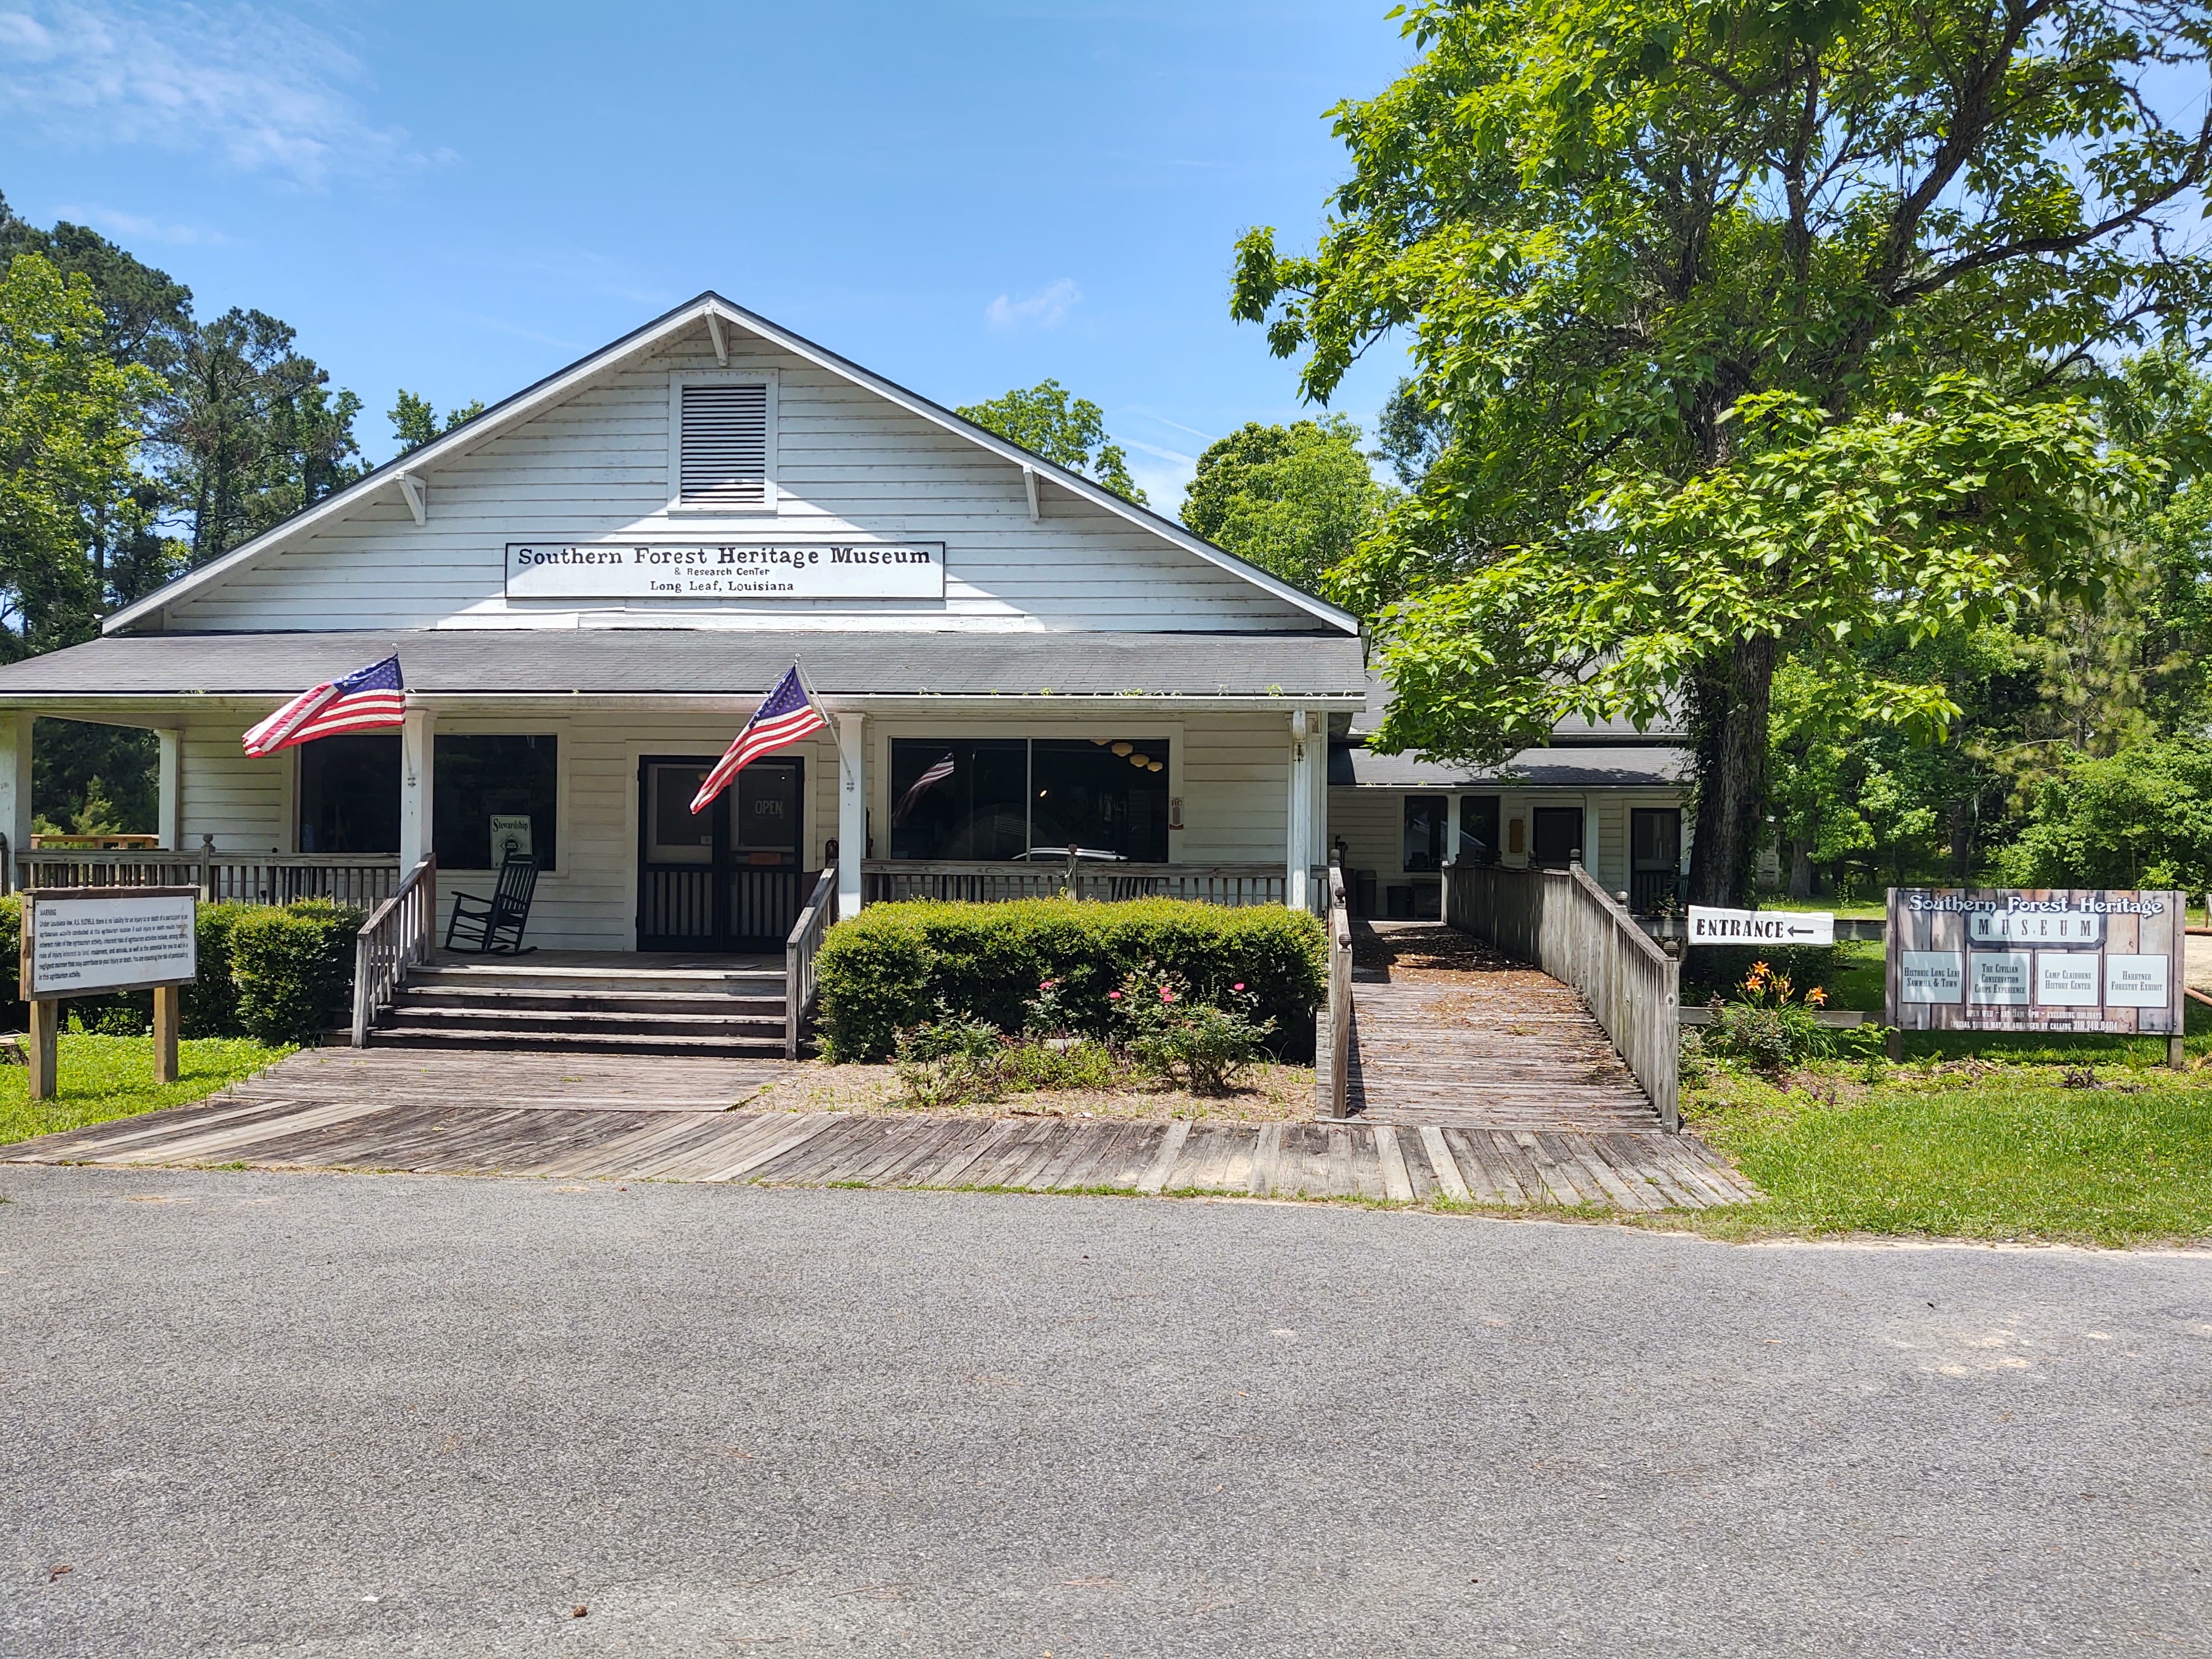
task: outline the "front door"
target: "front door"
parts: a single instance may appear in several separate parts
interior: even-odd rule
[[[694,817],[689,805],[716,759],[710,757],[644,757],[639,773],[641,842],[637,929],[639,950],[714,953],[781,950],[811,883],[802,868],[804,761],[795,757],[752,761],[708,808]]]

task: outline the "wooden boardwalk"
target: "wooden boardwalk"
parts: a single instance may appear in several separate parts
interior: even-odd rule
[[[1440,923],[1383,922],[1355,925],[1354,1035],[1350,1068],[1350,1111],[1364,1122],[1459,1127],[1469,1130],[1599,1134],[1659,1131],[1659,1120],[1647,1097],[1574,990],[1538,970],[1508,960],[1478,941]]]
[[[475,1071],[464,1077],[458,1055],[372,1050],[302,1054],[230,1091],[192,1104],[0,1148],[0,1160],[26,1163],[467,1173],[565,1178],[1279,1196],[1527,1207],[1589,1206],[1644,1212],[1741,1202],[1758,1195],[1698,1140],[1650,1127],[1578,1131],[1374,1121],[1342,1124],[1031,1118],[941,1118],[896,1113],[801,1114],[728,1109],[782,1069],[727,1061],[618,1063],[536,1054],[467,1056]]]

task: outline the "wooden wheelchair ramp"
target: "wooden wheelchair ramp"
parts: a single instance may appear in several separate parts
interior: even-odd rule
[[[1575,990],[1535,969],[1511,961],[1475,939],[1439,922],[1361,922],[1354,925],[1354,1028],[1349,1068],[1349,1114],[1360,1121],[1490,1131],[1598,1133],[1661,1130],[1660,1119],[1646,1095]]]

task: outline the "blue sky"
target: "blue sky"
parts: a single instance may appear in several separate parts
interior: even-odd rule
[[[1294,372],[1225,310],[1231,245],[1249,224],[1275,224],[1289,245],[1310,243],[1346,160],[1322,114],[1335,100],[1380,90],[1409,58],[1384,0],[1293,3],[696,4],[170,4],[0,0],[0,190],[26,218],[84,221],[191,286],[200,315],[254,305],[295,325],[303,349],[367,400],[361,434],[373,459],[392,447],[385,411],[400,386],[450,404],[502,396],[708,286],[945,404],[969,403],[1050,375],[1101,404],[1156,502],[1173,507],[1197,450],[1243,421],[1296,416]],[[1365,426],[1397,374],[1395,361],[1360,366],[1336,403]]]

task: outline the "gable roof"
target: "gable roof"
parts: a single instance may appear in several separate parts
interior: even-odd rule
[[[1060,466],[708,290],[570,365],[497,403],[467,422],[369,471],[359,480],[104,619],[102,633],[123,633],[191,593],[219,584],[229,574],[316,524],[337,518],[407,473],[427,469],[525,421],[573,393],[595,375],[624,358],[642,354],[711,317],[727,321],[963,438],[1244,580],[1337,629],[1357,635],[1357,617],[1200,538],[1176,521],[1129,501],[1073,470]]]

